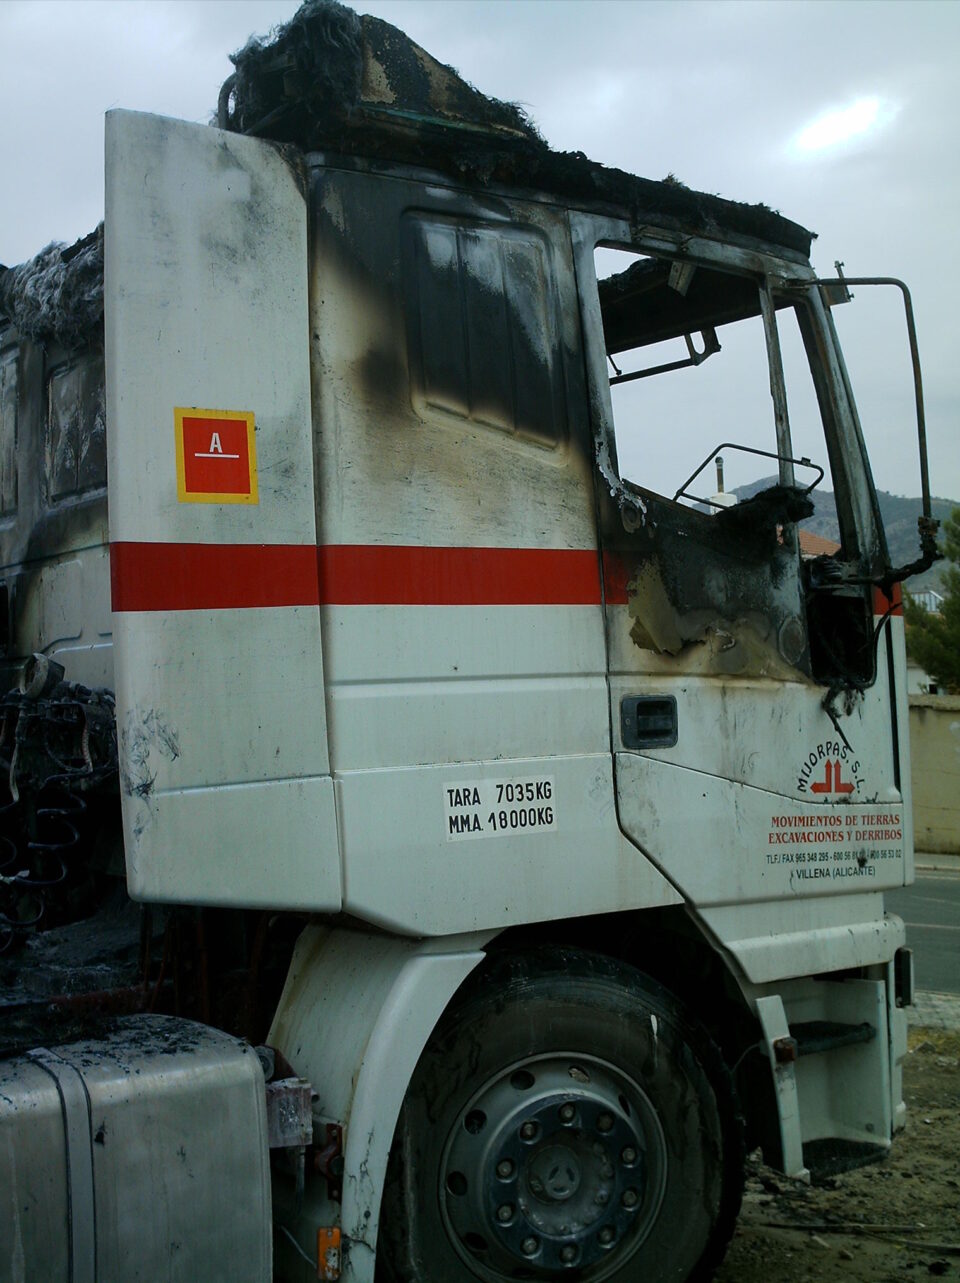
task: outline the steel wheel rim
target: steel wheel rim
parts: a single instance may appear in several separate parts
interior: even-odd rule
[[[550,1052],[515,1062],[490,1077],[459,1111],[444,1145],[439,1174],[439,1199],[443,1225],[454,1249],[476,1278],[492,1283],[508,1279],[543,1279],[573,1271],[582,1283],[599,1283],[624,1266],[648,1235],[660,1209],[667,1176],[667,1149],[658,1115],[645,1092],[631,1076],[603,1059],[574,1052]]]

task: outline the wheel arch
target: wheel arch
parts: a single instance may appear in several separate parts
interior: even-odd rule
[[[352,927],[311,925],[301,933],[267,1041],[316,1092],[314,1123],[334,1122],[343,1127],[342,1202],[334,1202],[320,1177],[313,1177],[308,1211],[292,1229],[306,1254],[315,1253],[317,1225],[340,1226],[344,1245],[343,1281],[373,1283],[382,1195],[391,1145],[404,1096],[422,1051],[459,986],[485,958],[483,948],[492,933],[424,940],[407,939]]]
[[[544,1061],[573,1057],[566,1074],[577,1083],[600,1083],[613,1066],[636,1066],[641,1097],[648,1091],[674,1123],[659,1134],[672,1155],[661,1170],[678,1173],[668,1179],[671,1201],[641,1240],[656,1276],[692,1279],[711,1276],[735,1223],[742,1181],[743,1129],[729,1068],[704,1026],[667,985],[644,974],[610,949],[587,949],[583,932],[562,943],[545,931],[506,932],[489,946],[484,963],[467,978],[441,1020],[420,1061],[401,1114],[390,1165],[382,1232],[387,1231],[384,1280],[400,1283],[452,1276],[451,1251],[487,1252],[504,1250],[483,1220],[458,1226],[451,1240],[440,1233],[429,1185],[431,1177],[457,1201],[490,1174],[473,1170],[456,1151],[456,1138],[496,1123],[497,1130],[479,1151],[484,1163],[507,1156],[519,1095],[535,1087],[542,1093],[543,1066],[535,1069],[533,1055]],[[680,1191],[704,1190],[703,1207],[692,1213],[691,1234],[664,1238],[664,1225],[675,1227]],[[502,1095],[508,1085],[506,1109],[489,1109],[483,1092]],[[449,1144],[460,1189],[443,1180]],[[577,1013],[577,1029],[590,1031],[581,1047],[565,1023]],[[546,1123],[526,1140],[542,1137],[548,1153],[553,1142]],[[502,1261],[482,1267],[479,1275],[501,1277]],[[627,1118],[645,1116],[624,1103],[625,1085],[618,1099]],[[690,1132],[695,1094],[705,1109]],[[569,1085],[564,1090],[594,1098],[596,1089]],[[632,1257],[610,1265],[620,1281]],[[527,1232],[539,1233],[540,1221],[527,1212]],[[415,1206],[427,1220],[419,1229],[411,1214]],[[541,1108],[531,1090],[532,1104],[520,1105],[522,1111]],[[713,1222],[696,1223],[705,1207]],[[610,1177],[618,1161],[607,1155]],[[682,1263],[682,1252],[702,1251]],[[580,1229],[588,1236],[593,1233],[588,1220]],[[543,1102],[551,1120],[554,1102]],[[709,1166],[696,1168],[701,1152]],[[497,1178],[518,1179],[498,1169]],[[586,1117],[575,1126],[590,1130]],[[619,1110],[613,1102],[608,1119]]]
[[[667,906],[563,920],[508,929],[489,942],[485,952],[507,951],[514,952],[551,945],[575,947],[625,962],[664,986],[699,1020],[733,1066],[745,1049],[760,1038],[760,1025],[745,998],[730,959],[707,939],[700,925],[683,906]]]
[[[709,939],[698,921],[684,906],[664,906],[522,926],[504,931],[486,945],[487,956],[499,951],[519,952],[551,946],[574,947],[627,963],[671,992],[701,1024],[716,1044],[732,1074],[745,1121],[748,1150],[761,1146],[774,1166],[780,1159],[780,1130],[776,1096],[765,1055],[749,1054],[760,1046],[764,1034],[758,1018],[745,997],[735,962]]]
[[[373,1283],[382,1199],[389,1157],[404,1097],[424,1049],[465,984],[482,983],[482,973],[504,953],[526,953],[554,947],[577,949],[628,964],[669,990],[707,1030],[730,1068],[760,1033],[727,964],[682,908],[663,908],[571,919],[467,936],[412,940],[348,926],[309,926],[299,938],[268,1040],[317,1091],[316,1119],[340,1123],[345,1132],[342,1204],[330,1203],[323,1191],[310,1200],[312,1223],[300,1226],[303,1247],[310,1252],[317,1224],[340,1225],[345,1245],[343,1279],[356,1283]]]

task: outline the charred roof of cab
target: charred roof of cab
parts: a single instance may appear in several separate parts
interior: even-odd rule
[[[236,70],[221,89],[218,118],[221,128],[294,144],[306,150],[328,149],[343,153],[425,165],[472,181],[535,189],[573,203],[605,206],[637,225],[652,223],[710,237],[742,237],[808,259],[813,233],[762,205],[746,205],[692,190],[671,175],[659,183],[592,162],[581,153],[559,153],[550,149],[520,107],[488,97],[468,84],[455,70],[439,62],[395,26],[369,15],[361,16],[336,0],[306,0],[290,21],[276,28],[266,40],[253,38],[231,58]]]
[[[388,22],[355,12],[336,0],[306,0],[291,19],[263,39],[252,38],[231,58],[236,69],[219,93],[218,122],[222,128],[300,147],[423,165],[474,183],[492,183],[542,192],[568,203],[602,208],[639,226],[647,224],[720,239],[742,239],[795,258],[808,259],[813,234],[762,205],[747,205],[691,190],[673,176],[654,182],[591,161],[582,154],[552,151],[520,107],[485,96]],[[0,268],[0,321],[6,316],[24,338],[79,347],[101,333],[103,306],[103,225],[71,247],[53,243],[20,267]]]

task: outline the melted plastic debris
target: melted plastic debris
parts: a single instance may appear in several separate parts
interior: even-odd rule
[[[96,230],[69,247],[59,243],[50,244],[31,260],[14,268],[0,268],[0,311],[12,321],[22,337],[41,342],[55,340],[70,348],[82,346],[102,326],[103,308],[103,223]]]

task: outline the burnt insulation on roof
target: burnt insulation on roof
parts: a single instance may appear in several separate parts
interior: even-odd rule
[[[268,40],[252,40],[232,58],[237,69],[221,93],[220,123],[223,127],[295,144],[306,150],[320,149],[426,165],[479,183],[492,182],[548,192],[570,202],[600,203],[637,225],[652,223],[706,236],[743,237],[808,258],[812,233],[764,206],[742,204],[691,190],[674,180],[652,181],[596,164],[581,153],[552,152],[518,107],[482,95],[449,67],[439,63],[396,27],[370,16],[360,17],[336,0],[307,0],[288,23],[277,28]]]
[[[21,337],[40,342],[55,340],[67,347],[81,346],[101,326],[103,313],[103,223],[93,231],[70,247],[57,243],[50,244],[28,262],[10,269],[0,267],[0,314],[13,322]]]
[[[490,98],[472,87],[451,68],[437,61],[395,26],[369,15],[360,16],[337,0],[306,0],[290,21],[276,28],[267,39],[252,38],[230,58],[237,70],[225,88],[229,103],[221,102],[222,124],[237,131],[310,146],[328,138],[346,121],[353,127],[368,121],[419,126],[431,124],[514,136],[545,147],[537,132],[519,107]]]
[[[652,181],[594,163],[581,153],[552,152],[518,106],[487,97],[389,23],[356,13],[336,0],[307,0],[290,20],[265,39],[253,38],[232,57],[236,70],[221,90],[218,114],[221,127],[308,149],[329,149],[346,154],[423,165],[478,184],[494,183],[552,194],[568,204],[600,205],[639,228],[647,224],[699,235],[755,242],[806,260],[813,234],[762,205],[747,205],[691,190],[675,180]],[[103,312],[103,225],[71,247],[53,243],[18,268],[0,268],[0,314],[12,321],[23,338],[75,347],[99,333]]]
[[[234,102],[229,127],[239,132],[256,134],[268,131],[270,124],[280,129],[296,101],[305,115],[321,117],[329,114],[333,103],[348,111],[359,101],[362,69],[362,40],[360,19],[355,12],[338,3],[315,1],[303,5],[289,22],[274,29],[268,38],[251,36],[244,47],[230,56],[236,70],[230,84]]]

